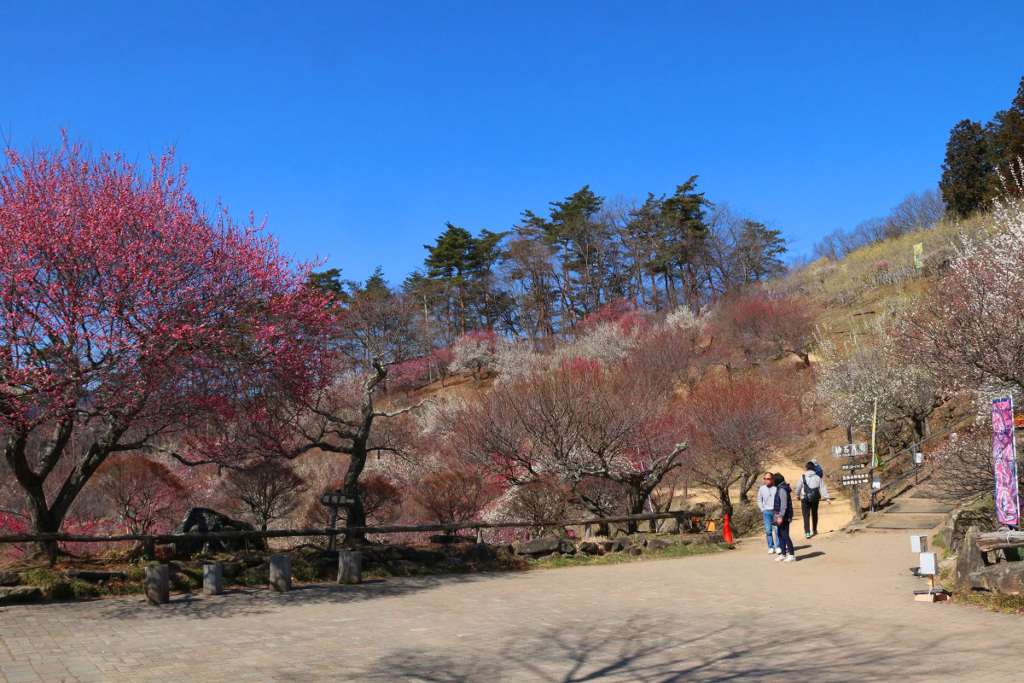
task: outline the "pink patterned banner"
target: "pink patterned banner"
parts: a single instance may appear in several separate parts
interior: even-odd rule
[[[1020,511],[1015,447],[1012,397],[993,400],[993,447],[995,482],[995,506],[998,523],[1009,526],[1018,525]]]

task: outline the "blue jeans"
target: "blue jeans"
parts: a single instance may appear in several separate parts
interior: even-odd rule
[[[763,511],[763,520],[766,534],[767,542],[769,548],[776,548],[780,547],[778,537],[777,528],[773,526],[772,521],[773,512],[769,510],[770,511]]]
[[[790,534],[790,527],[791,519],[785,519],[783,524],[777,527],[783,556],[791,556],[795,555],[795,549]]]

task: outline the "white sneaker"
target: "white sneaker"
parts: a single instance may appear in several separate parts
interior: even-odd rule
[[[775,561],[778,562],[783,561],[787,561],[787,557],[783,555],[779,555],[781,556],[775,558]]]
[[[795,556],[794,555],[790,555],[784,559],[784,562],[795,562],[796,560]]]
[[[769,548],[768,550],[768,554],[775,554],[775,548]]]

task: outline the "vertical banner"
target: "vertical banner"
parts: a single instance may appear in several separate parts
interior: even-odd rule
[[[923,267],[923,243],[918,243],[913,245],[913,252],[914,264],[915,268],[919,269]]]
[[[994,472],[995,476],[995,507],[998,523],[1015,527],[1019,521],[1019,500],[1012,397],[1006,397],[992,402]]]
[[[877,418],[877,405],[878,399],[874,398],[874,403],[871,432],[871,445],[872,469],[879,471],[884,470],[884,464],[877,453],[876,444]]]

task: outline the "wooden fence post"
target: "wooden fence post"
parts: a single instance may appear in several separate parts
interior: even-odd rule
[[[274,591],[279,592],[286,592],[290,590],[292,586],[291,581],[291,559],[290,555],[284,554],[273,554],[269,556],[269,588]]]
[[[361,569],[361,563],[362,557],[360,552],[350,551],[343,551],[339,553],[339,561],[338,584],[358,584],[362,582]]]
[[[169,602],[169,583],[170,569],[169,565],[154,566],[146,567],[144,588],[147,601],[153,605],[161,605]]]

